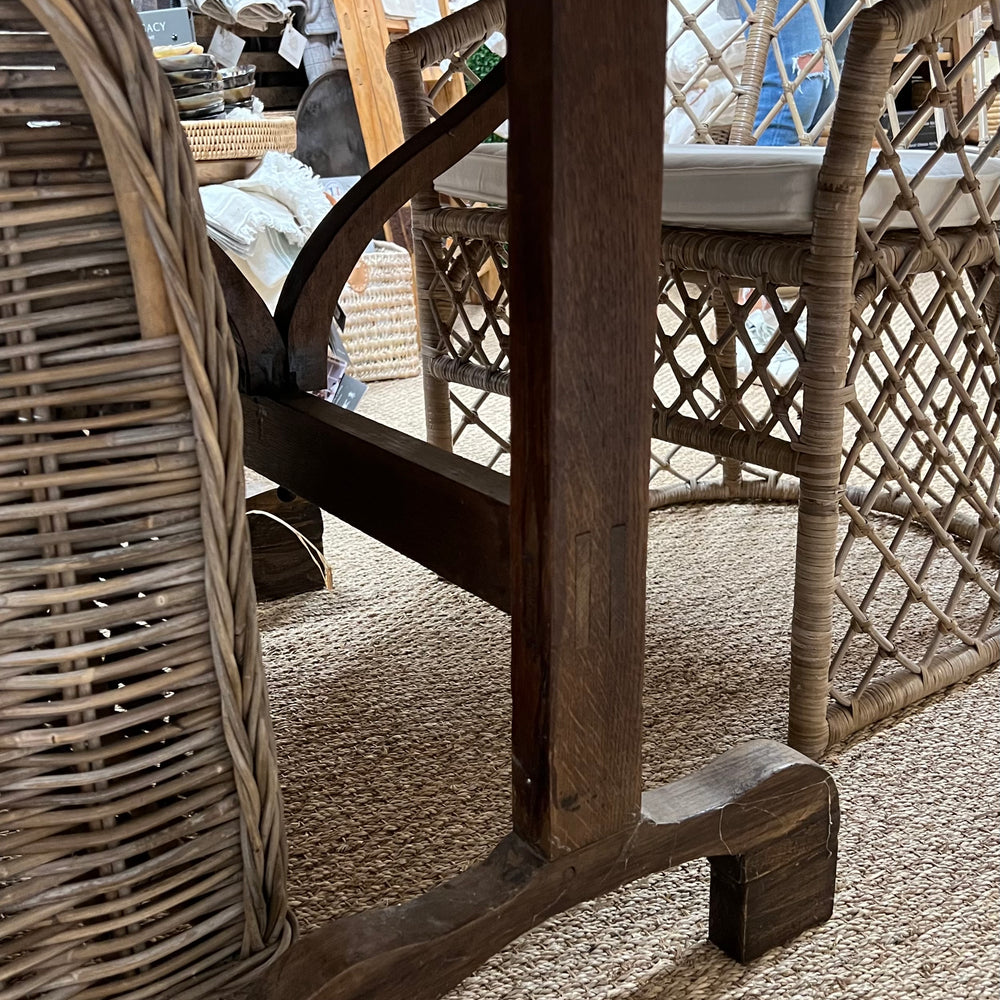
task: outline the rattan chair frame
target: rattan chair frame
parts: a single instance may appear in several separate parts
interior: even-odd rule
[[[431,187],[416,194],[411,201],[417,293],[422,351],[427,440],[450,451],[453,439],[449,382],[462,382],[488,393],[510,394],[505,351],[488,363],[481,357],[455,357],[447,338],[461,304],[445,290],[445,283],[472,287],[483,301],[490,298],[477,279],[477,268],[487,256],[495,257],[501,275],[506,269],[507,216],[505,211],[442,209],[439,197]],[[387,64],[394,83],[405,139],[417,134],[439,115],[433,99],[456,73],[473,82],[478,82],[467,60],[493,34],[505,30],[506,0],[480,0],[446,18],[392,42],[387,51]],[[702,142],[753,143],[753,125],[778,0],[763,0],[748,10],[746,50],[731,124],[719,130],[698,119],[686,101],[699,82],[694,77],[683,87],[667,81],[673,107],[684,109],[696,124],[696,135]],[[698,29],[697,14],[708,4],[696,2],[683,6],[683,0],[666,0],[683,13],[684,27],[671,42],[687,31],[698,36],[706,50],[706,62],[720,64],[722,55]],[[479,251],[474,261],[464,242],[445,276],[441,274],[441,262],[432,245],[442,239],[472,240]],[[423,69],[441,64],[446,68],[429,93],[424,85]],[[502,341],[506,333],[494,322],[491,329]],[[502,287],[492,303],[501,310],[500,298],[506,291]]]
[[[675,396],[656,399],[652,433],[671,447],[658,462],[675,477],[676,485],[651,491],[651,506],[694,501],[771,500],[799,505],[791,646],[789,738],[794,747],[816,756],[849,734],[998,661],[997,530],[996,227],[983,197],[976,202],[980,221],[971,229],[946,229],[941,216],[924,215],[895,154],[931,118],[950,131],[930,160],[959,149],[978,122],[980,148],[995,153],[996,135],[985,133],[997,83],[984,80],[974,107],[958,115],[935,48],[947,28],[976,4],[926,2],[882,4],[874,15],[857,9],[838,100],[811,133],[799,130],[804,145],[829,132],[811,235],[787,237],[663,228],[661,247],[663,317],[657,333],[658,368],[670,381]],[[480,415],[489,396],[509,394],[506,299],[507,217],[504,209],[448,204],[430,190],[412,202],[429,441],[445,448],[469,425],[493,439],[498,457],[506,444]],[[408,136],[431,120],[418,72],[424,65],[470,49],[503,24],[503,3],[487,0],[390,47],[389,59]],[[869,178],[869,157],[875,135],[901,189],[897,203],[878,227],[858,227],[858,205]],[[933,92],[910,125],[878,125],[886,96],[897,94],[921,60],[931,63]],[[955,312],[961,336],[940,344],[935,319],[923,319],[909,286],[945,275],[933,297],[938,309]],[[753,302],[766,300],[774,307],[779,333],[767,346],[755,345],[746,328]],[[862,536],[876,563],[858,592],[846,581]],[[933,540],[910,567],[897,555],[913,522]],[[928,617],[931,634],[919,656],[910,654],[902,640],[913,628],[913,607]],[[887,576],[900,591],[899,606],[877,622],[871,608]],[[793,354],[798,371],[790,385],[780,386],[767,372],[781,349]],[[955,576],[941,594],[930,595],[931,569],[942,551]],[[850,647],[860,635],[872,647],[871,660],[846,681]],[[925,334],[898,344],[890,316],[899,309]],[[476,273],[490,258],[498,267],[501,287],[491,296]],[[925,429],[915,436],[907,426],[895,441],[880,440],[879,419]],[[884,513],[900,518],[901,535],[885,540],[875,528]],[[948,202],[975,197],[976,178],[967,164],[965,177]],[[977,48],[952,70],[951,80],[969,70],[994,32],[990,27]],[[917,372],[913,356],[934,356],[944,377]],[[964,626],[958,609],[974,590],[980,604]],[[900,210],[917,220],[914,231],[889,228]],[[926,454],[915,463],[897,460],[918,439]],[[465,303],[471,291],[484,306],[485,320],[472,316]],[[694,342],[701,354],[698,366],[686,364],[681,349]],[[450,394],[449,382],[472,387],[479,397]],[[759,35],[776,46],[775,28],[765,20]],[[843,638],[835,641],[832,621],[847,616]],[[930,386],[949,386],[948,400],[936,400]],[[500,347],[491,355],[482,348],[488,336]],[[462,417],[453,430],[450,409],[454,402]],[[960,443],[959,423],[976,441]],[[955,360],[969,383],[949,373]],[[875,399],[856,391],[863,381]],[[793,80],[785,99],[794,104]],[[739,372],[741,353],[750,373]]]

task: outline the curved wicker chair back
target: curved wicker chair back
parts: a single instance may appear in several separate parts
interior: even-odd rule
[[[770,47],[771,65],[776,76],[774,88],[761,95],[753,128],[753,141],[758,140],[786,110],[795,136],[800,145],[815,145],[828,132],[834,109],[833,96],[839,92],[842,64],[851,27],[859,11],[872,5],[875,0],[830,0],[821,8],[808,0],[788,0],[779,3],[771,34]],[[810,105],[817,95],[811,91],[810,78],[825,91],[822,110],[814,113]],[[805,41],[808,50],[805,55],[799,46]]]
[[[718,0],[666,0],[667,15],[664,118],[664,141],[669,144],[700,143],[753,144],[753,128],[778,0],[732,0],[727,4]]]
[[[667,50],[664,104],[666,141],[745,144],[753,142],[753,123],[778,0],[734,0],[722,15],[719,0],[665,0]],[[387,52],[387,63],[394,82],[405,138],[413,137],[439,115],[439,98],[463,94],[468,84],[476,84],[480,78],[470,62],[490,36],[505,33],[507,0],[480,0],[437,23],[393,41]],[[422,71],[440,66],[440,75],[427,91]]]
[[[281,806],[255,618],[255,604],[243,512],[242,440],[233,351],[207,244],[194,173],[168,88],[128,0],[4,0],[0,5],[0,734],[0,825],[4,832],[0,877],[0,991],[5,998],[194,997],[211,995],[279,952],[289,942]]]
[[[503,469],[508,446],[505,433],[492,425],[504,422],[504,406],[493,406],[489,394],[508,392],[506,265],[507,261],[507,214],[450,198],[457,209],[441,208],[441,197],[430,187],[411,199],[428,440],[447,449],[472,426],[487,449],[476,456]],[[664,102],[664,143],[753,144],[756,111],[778,0],[733,0],[724,12],[718,0],[665,0],[666,62]],[[491,36],[505,33],[507,0],[479,0],[439,22],[392,42],[387,51],[387,65],[395,87],[405,139],[415,136],[440,114],[436,103],[457,81],[460,92],[480,79],[469,62]],[[450,397],[448,380],[474,387],[479,393],[464,399]],[[482,320],[470,316],[461,303],[471,296],[485,306]],[[425,89],[423,71],[441,66],[441,75],[429,92]],[[452,401],[460,412],[453,428]]]

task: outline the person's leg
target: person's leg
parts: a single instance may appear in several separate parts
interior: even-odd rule
[[[808,67],[821,44],[820,31],[815,21],[812,8],[804,3],[792,16],[788,16],[800,0],[779,0],[775,23],[780,26],[777,39],[786,76],[791,83]],[[825,61],[821,57],[794,91],[793,99],[802,127],[808,129],[814,120],[828,77]],[[783,83],[773,45],[767,58],[755,122],[755,131],[784,97]],[[794,145],[799,143],[799,135],[791,109],[784,103],[758,139],[759,145]],[[819,0],[820,12],[825,8],[824,0]]]
[[[856,6],[856,0],[826,0],[824,14],[827,30],[832,34]],[[831,73],[827,73],[826,80],[821,97],[811,124],[815,124],[818,119],[834,101],[836,97],[836,84]],[[833,41],[833,51],[838,68],[842,68],[850,30],[849,24]]]

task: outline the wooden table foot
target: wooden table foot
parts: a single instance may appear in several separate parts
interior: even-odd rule
[[[823,814],[817,814],[781,839],[740,856],[719,856],[710,858],[711,873],[709,939],[741,964],[751,962],[772,948],[787,943],[804,931],[828,920],[833,911],[837,858],[836,842],[837,830]]]
[[[247,490],[246,502],[251,545],[253,577],[258,601],[269,601],[325,589],[325,574],[314,562],[309,552],[293,531],[301,532],[322,554],[323,550],[323,526],[322,513],[319,507],[281,487],[253,488]]]
[[[733,749],[693,775],[644,795],[640,819],[614,835],[547,862],[514,833],[503,839],[486,861],[406,904],[353,915],[333,922],[300,940],[256,986],[254,1000],[346,1000],[365,997],[381,1000],[431,1000],[444,994],[509,942],[555,914],[649,874],[701,857],[713,858],[712,938],[744,961],[829,916],[839,820],[837,793],[832,778],[818,765],[781,744],[758,740]]]

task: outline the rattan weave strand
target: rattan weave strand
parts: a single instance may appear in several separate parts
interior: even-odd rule
[[[256,119],[236,120],[226,119],[182,122],[183,130],[194,159],[200,161],[227,159],[256,159],[269,151],[293,153],[297,143],[296,120],[289,116],[276,116]]]
[[[417,337],[417,321],[413,298],[413,273],[410,255],[405,249],[383,241],[373,241],[373,245],[362,256],[342,294],[340,301],[347,318],[342,338],[350,360],[347,373],[365,382],[410,377],[420,374],[420,361]]]

